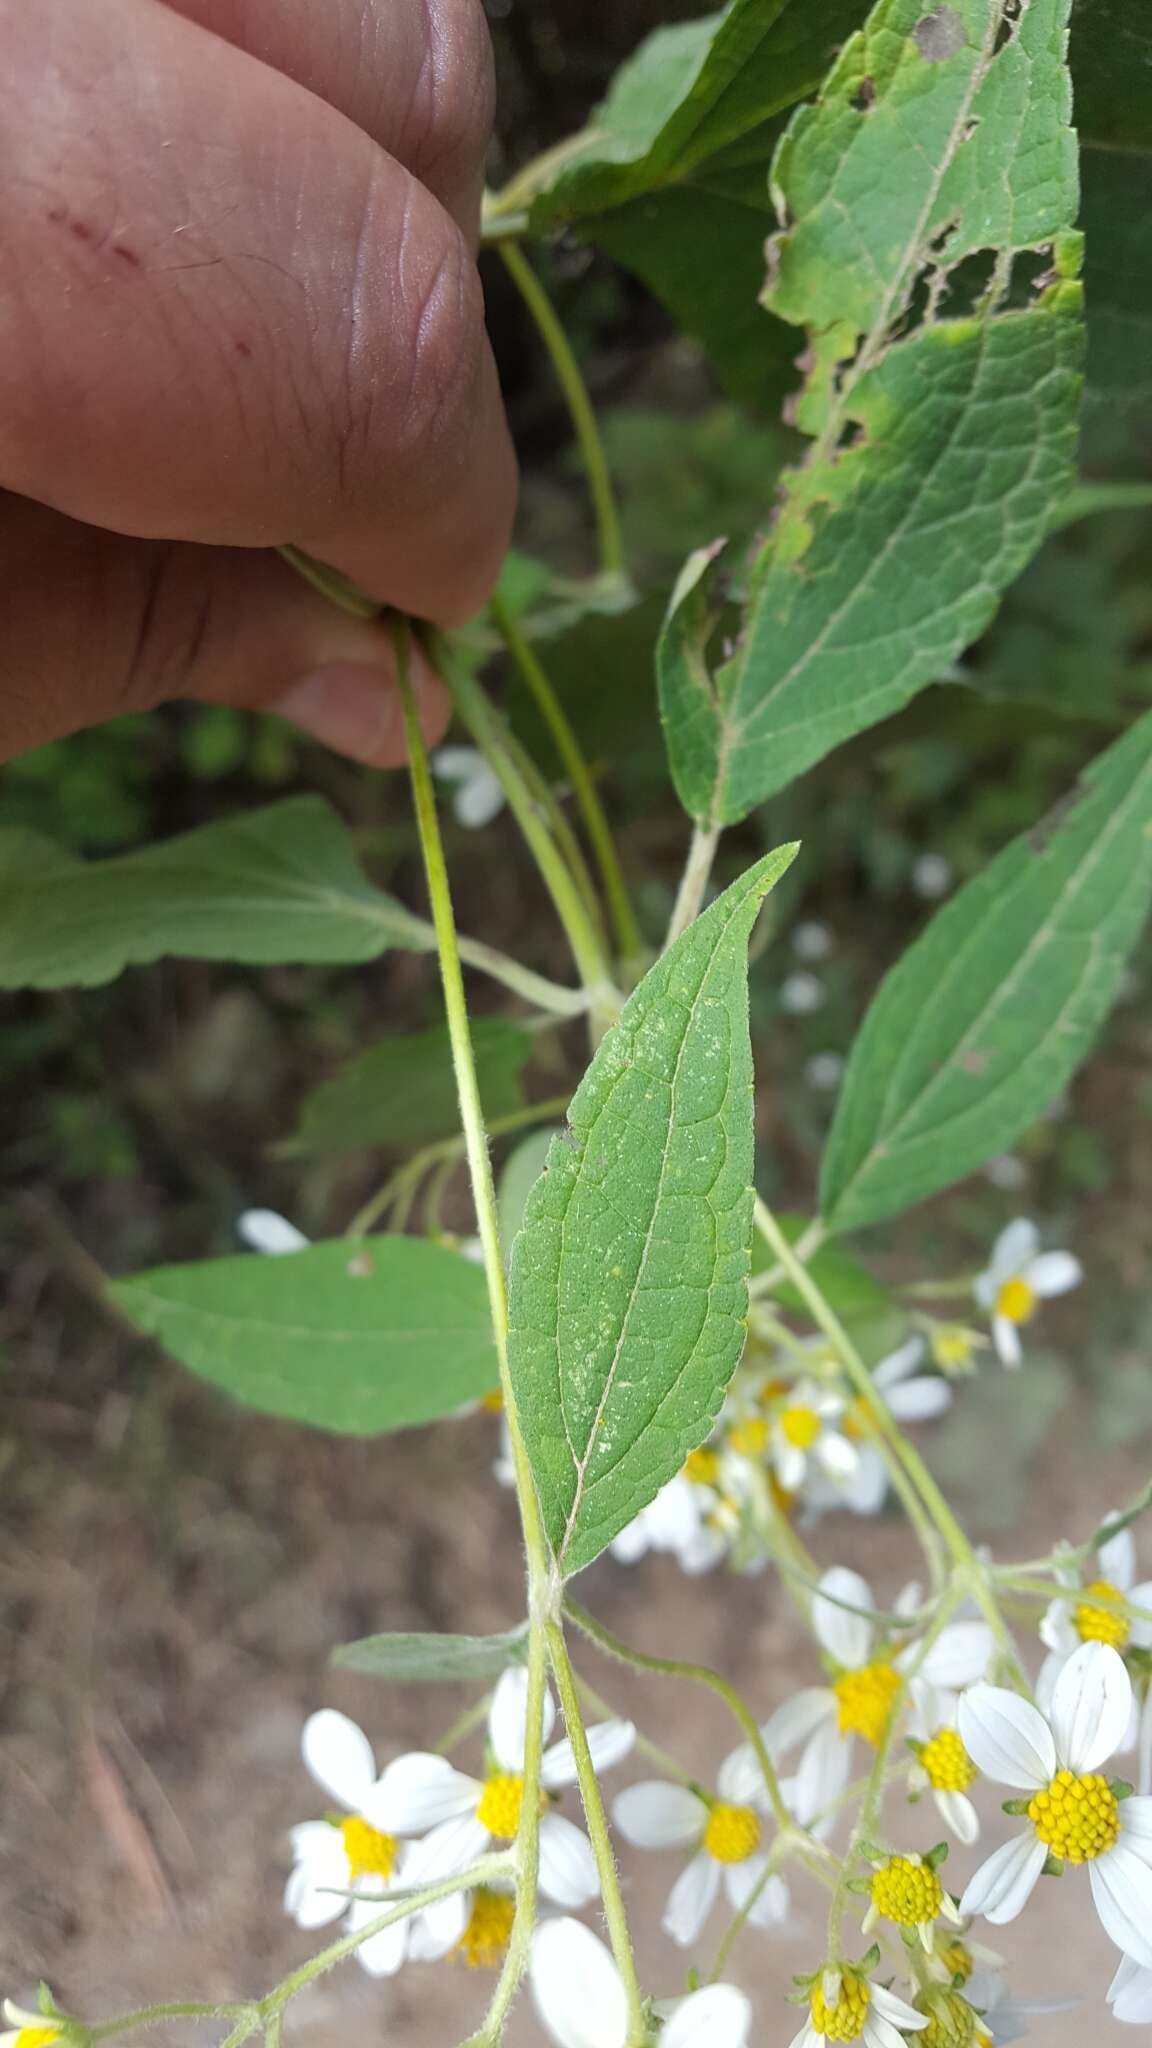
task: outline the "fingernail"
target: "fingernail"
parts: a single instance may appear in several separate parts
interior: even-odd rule
[[[404,758],[403,721],[394,681],[387,668],[345,661],[318,668],[269,705],[268,709],[336,751],[370,765],[391,765]]]

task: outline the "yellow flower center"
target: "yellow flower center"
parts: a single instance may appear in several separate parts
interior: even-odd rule
[[[60,2028],[53,2025],[23,2027],[16,2032],[13,2048],[49,2048],[49,2044],[56,2042],[60,2037]]]
[[[778,1418],[780,1429],[789,1444],[803,1451],[810,1448],[820,1435],[822,1424],[820,1416],[810,1407],[802,1405],[792,1405],[783,1409]]]
[[[520,1810],[524,1803],[524,1780],[511,1771],[494,1771],[485,1783],[476,1812],[476,1819],[500,1842],[513,1842],[520,1829]]]
[[[842,1974],[838,1996],[831,2006],[825,1999],[821,1984],[814,1985],[810,1995],[810,2010],[813,2027],[829,2041],[848,2042],[856,2040],[862,2031],[870,2002],[870,1987],[864,1979],[850,1972]]]
[[[1037,1305],[1037,1297],[1028,1282],[1019,1276],[1015,1276],[1002,1283],[996,1298],[995,1313],[1018,1325],[1026,1323],[1034,1315]]]
[[[900,1674],[887,1662],[877,1662],[843,1673],[835,1682],[833,1689],[837,1700],[839,1730],[845,1734],[858,1734],[874,1745],[878,1744],[884,1732],[893,1706],[902,1686]]]
[[[939,1959],[954,1981],[958,1979],[962,1983],[967,1983],[973,1972],[974,1962],[971,1953],[963,1941],[954,1940],[938,1951]]]
[[[515,1902],[512,1896],[482,1886],[475,1891],[469,1921],[454,1951],[472,1968],[498,1968],[508,1947],[515,1912]]]
[[[761,1821],[752,1808],[718,1802],[712,1806],[704,1836],[704,1847],[715,1860],[724,1864],[734,1864],[746,1861],[758,1848],[761,1838]]]
[[[763,1417],[751,1417],[734,1424],[730,1430],[728,1440],[731,1449],[739,1455],[749,1458],[757,1458],[763,1454],[769,1437],[769,1425]]]
[[[918,2008],[928,2016],[928,2026],[913,2037],[926,2048],[973,2048],[977,2038],[978,2017],[965,1997],[959,1991],[937,1989],[925,1993]]]
[[[788,1381],[777,1377],[769,1377],[762,1382],[756,1397],[761,1406],[767,1408],[773,1406],[788,1390]]]
[[[364,1876],[374,1876],[386,1880],[391,1877],[396,1861],[398,1846],[395,1838],[376,1829],[359,1816],[353,1816],[340,1823],[345,1853],[348,1861],[350,1878],[353,1882]]]
[[[942,1728],[925,1744],[920,1754],[920,1761],[934,1790],[952,1792],[965,1792],[978,1774],[957,1732],[950,1728]]]
[[[870,1887],[872,1902],[878,1912],[901,1926],[919,1926],[936,1920],[943,1902],[943,1889],[934,1871],[927,1865],[902,1856],[895,1856],[873,1874]]]
[[[498,1388],[494,1388],[481,1397],[480,1406],[485,1411],[498,1414],[503,1412],[504,1403],[502,1391]]]
[[[697,1448],[688,1455],[683,1468],[684,1476],[694,1484],[714,1486],[719,1476],[719,1457],[716,1450],[707,1445]]]
[[[939,1325],[932,1330],[931,1349],[934,1362],[946,1373],[962,1371],[971,1361],[974,1348],[972,1334],[962,1325]]]
[[[1122,1650],[1128,1642],[1130,1629],[1124,1597],[1120,1590],[1108,1582],[1099,1579],[1085,1586],[1083,1599],[1076,1604],[1073,1613],[1074,1624],[1082,1641],[1096,1641]]]
[[[1096,1773],[1080,1776],[1062,1769],[1045,1789],[1036,1793],[1026,1809],[1041,1841],[1063,1860],[1077,1864],[1096,1859],[1114,1845],[1120,1833],[1120,1804],[1104,1777]]]

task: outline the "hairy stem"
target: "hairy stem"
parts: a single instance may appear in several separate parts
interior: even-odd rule
[[[686,930],[700,912],[707,889],[722,828],[695,826],[665,943],[665,950]]]

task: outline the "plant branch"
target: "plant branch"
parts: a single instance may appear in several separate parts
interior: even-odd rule
[[[695,825],[690,847],[665,941],[665,951],[680,936],[696,918],[703,905],[722,828]]]

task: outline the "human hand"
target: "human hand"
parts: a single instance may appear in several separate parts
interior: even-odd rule
[[[492,97],[490,50],[478,0],[97,0],[0,0],[0,574],[4,647],[0,686],[0,759],[110,716],[180,696],[274,710],[351,756],[380,765],[404,758],[401,718],[384,631],[339,613],[267,550],[289,540],[343,571],[375,598],[445,625],[461,622],[483,602],[499,567],[514,509],[515,475],[474,260]],[[440,684],[416,674],[427,736],[437,738],[448,713]]]

